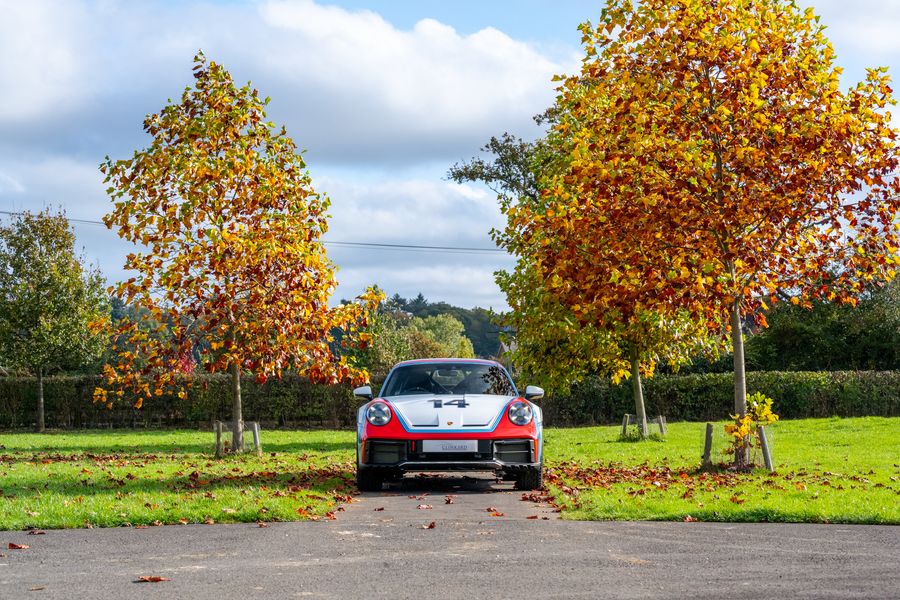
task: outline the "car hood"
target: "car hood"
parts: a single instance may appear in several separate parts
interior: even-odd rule
[[[448,395],[417,394],[417,395],[392,396],[386,398],[395,409],[408,430],[468,431],[494,427],[502,416],[507,405],[515,397],[482,394]],[[465,407],[458,406],[465,400]]]

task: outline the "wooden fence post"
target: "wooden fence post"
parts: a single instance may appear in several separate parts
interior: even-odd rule
[[[262,455],[262,451],[260,437],[260,429],[259,422],[255,421],[252,425],[252,435],[253,437],[257,455],[260,456]]]
[[[759,426],[758,429],[761,445],[765,466],[769,472],[774,472],[773,464],[764,426]]]
[[[216,436],[215,453],[215,458],[221,458],[223,453],[222,450],[222,422],[217,419],[214,423],[214,428]]]
[[[702,459],[702,468],[709,468],[712,466],[711,455],[712,450],[713,428],[714,428],[712,423],[706,423],[705,444]]]

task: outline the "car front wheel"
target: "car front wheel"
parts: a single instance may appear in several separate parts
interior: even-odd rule
[[[543,470],[541,465],[537,467],[530,467],[521,472],[517,475],[515,487],[520,490],[537,490],[543,488]]]
[[[380,491],[382,488],[383,479],[382,474],[374,470],[362,468],[358,467],[356,479],[358,489],[363,492],[372,491]]]

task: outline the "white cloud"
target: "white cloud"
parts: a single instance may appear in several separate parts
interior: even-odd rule
[[[804,5],[813,7],[818,15],[822,16],[822,23],[827,26],[826,33],[836,45],[840,57],[842,48],[853,50],[882,57],[892,54],[900,53],[900,3],[895,0],[855,0],[851,2],[844,0],[801,0]]]
[[[83,9],[79,4],[66,2],[0,0],[0,80],[4,83],[0,101],[0,122],[28,119],[50,111],[65,112],[83,103],[90,91],[78,82],[83,74],[78,56],[82,53],[85,42],[83,34],[87,26]]]
[[[25,187],[16,179],[0,171],[0,197],[6,195],[19,194],[25,191]]]

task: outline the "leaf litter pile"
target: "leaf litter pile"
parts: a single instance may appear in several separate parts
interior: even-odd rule
[[[644,464],[636,466],[568,461],[555,464],[544,473],[552,501],[572,518],[597,520],[637,518],[655,520],[712,521],[862,522],[900,523],[900,476],[880,477],[873,470],[866,475],[825,471],[768,472],[761,470],[742,472],[729,470],[723,466],[710,472]],[[872,502],[874,515],[847,518],[840,507],[852,499],[853,503],[868,500]],[[879,510],[878,506],[893,506],[893,512]]]
[[[36,528],[133,526],[139,528],[169,524],[209,524],[225,522],[255,522],[334,519],[341,503],[352,502],[354,466],[348,452],[335,453],[289,452],[267,453],[260,457],[251,454],[215,459],[209,454],[194,452],[118,452],[21,452],[0,454],[0,523],[4,529],[31,529],[36,536]]]

